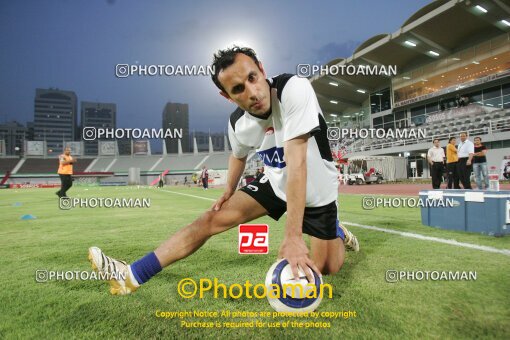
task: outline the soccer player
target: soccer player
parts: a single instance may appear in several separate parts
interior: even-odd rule
[[[213,64],[215,72],[212,77],[222,96],[239,106],[231,115],[228,126],[232,153],[230,157],[227,184],[223,195],[204,213],[196,220],[173,235],[155,250],[130,265],[107,256],[97,247],[89,248],[89,258],[95,270],[120,278],[109,282],[111,294],[129,294],[167,266],[190,255],[197,250],[212,236],[223,232],[233,227],[266,215],[278,220],[287,210],[284,237],[279,249],[279,258],[285,258],[290,264],[294,277],[298,278],[298,266],[304,271],[309,281],[313,282],[310,268],[321,274],[334,274],[342,267],[346,248],[358,251],[359,247],[356,237],[339,223],[337,207],[338,187],[337,173],[332,157],[327,137],[327,126],[315,93],[308,79],[286,74],[267,79],[263,66],[252,49],[236,47],[215,53]],[[251,148],[256,149],[264,164],[265,172],[247,186],[235,191],[244,170],[248,154]],[[302,235],[309,234],[311,247],[309,252]],[[115,271],[125,273],[120,276]]]
[[[59,165],[58,172],[61,182],[61,189],[55,193],[59,198],[63,197],[67,197],[66,193],[72,186],[73,163],[77,163],[77,160],[71,156],[71,150],[68,146],[64,149],[64,153],[59,156]]]

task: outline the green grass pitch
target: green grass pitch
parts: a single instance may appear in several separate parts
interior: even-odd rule
[[[222,319],[218,321],[251,322],[319,321],[329,323],[330,328],[183,328],[179,319],[162,319],[155,316],[156,311],[273,311],[265,299],[216,299],[209,293],[202,299],[184,299],[177,294],[177,283],[184,278],[215,278],[227,285],[246,282],[263,283],[267,269],[275,260],[283,233],[284,217],[278,223],[267,217],[256,221],[270,225],[270,253],[266,255],[238,255],[237,228],[213,237],[195,254],[167,268],[132,295],[120,297],[108,295],[107,283],[99,281],[56,281],[36,283],[35,270],[88,271],[87,250],[89,246],[99,246],[110,256],[131,262],[151,251],[170,235],[190,222],[211,205],[210,201],[154,189],[130,187],[109,188],[99,187],[73,187],[68,194],[73,197],[151,197],[151,207],[147,209],[76,208],[68,211],[60,210],[53,189],[1,190],[0,263],[1,273],[0,338],[10,339],[27,338],[114,338],[129,339],[152,338],[241,339],[354,338],[394,339],[399,338],[508,338],[510,321],[510,256],[464,248],[354,227],[350,227],[360,240],[360,253],[348,253],[344,266],[338,275],[325,277],[325,282],[333,285],[333,299],[324,299],[318,311],[356,311],[356,317],[334,319],[252,318]],[[378,209],[367,211],[361,209],[361,195],[340,195],[341,220],[510,250],[510,239],[447,231],[421,226],[419,208]],[[477,271],[477,281],[404,281],[389,284],[385,280],[385,271],[392,270],[410,270]],[[221,189],[172,188],[166,190],[214,199],[221,194]],[[19,220],[25,213],[37,216],[36,220]],[[205,318],[185,318],[189,321],[211,321]]]

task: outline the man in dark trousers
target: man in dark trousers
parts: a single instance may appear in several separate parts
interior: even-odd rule
[[[61,189],[55,193],[59,198],[63,197],[67,197],[66,193],[72,186],[73,164],[77,162],[77,160],[71,156],[71,150],[68,146],[64,149],[64,153],[59,156],[59,165],[58,172],[61,182]]]
[[[204,191],[208,189],[208,177],[209,179],[208,168],[207,170],[206,166],[203,166],[202,172],[201,174],[201,178]]]
[[[439,139],[433,139],[433,146],[428,150],[427,157],[428,162],[430,166],[430,170],[431,172],[433,189],[439,189],[442,181],[442,177],[444,169],[443,165],[445,157],[444,149],[440,147],[439,143]]]
[[[458,170],[459,178],[461,182],[464,189],[472,189],[471,185],[471,181],[470,177],[472,168],[472,161],[474,154],[474,144],[467,139],[467,133],[463,131],[460,135],[461,141],[458,146]]]

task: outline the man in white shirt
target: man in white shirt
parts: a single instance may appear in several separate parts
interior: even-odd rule
[[[439,139],[433,139],[433,146],[428,150],[427,157],[428,162],[430,166],[431,175],[432,179],[432,183],[433,189],[439,189],[441,184],[444,170],[444,162],[445,156],[444,149],[440,146]]]
[[[470,177],[471,173],[472,165],[472,161],[474,154],[474,144],[467,139],[467,133],[463,131],[460,135],[461,142],[457,145],[458,155],[458,164],[457,162],[459,178],[461,182],[464,189],[472,189]]]
[[[338,179],[327,136],[327,126],[315,93],[308,79],[286,74],[268,79],[261,63],[252,49],[235,47],[215,53],[213,66],[216,72],[212,77],[222,96],[239,107],[230,115],[228,127],[232,154],[229,160],[227,183],[224,193],[209,210],[165,241],[154,251],[130,265],[107,256],[97,247],[88,248],[93,268],[110,275],[112,268],[127,275],[127,279],[110,280],[112,294],[126,295],[132,292],[167,266],[194,253],[211,237],[239,225],[267,215],[277,220],[287,211],[283,241],[280,246],[278,256],[288,261],[295,279],[299,279],[298,266],[302,269],[309,282],[313,282],[312,269],[319,274],[335,274],[343,265],[346,249],[359,250],[359,244],[355,236],[338,222]],[[249,151],[255,149],[264,164],[264,172],[257,179],[241,189],[235,190],[244,171]],[[310,236],[310,253],[303,237],[303,233]]]

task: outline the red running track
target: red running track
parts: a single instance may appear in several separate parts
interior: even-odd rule
[[[431,184],[420,184],[404,183],[400,184],[390,183],[381,184],[343,185],[343,184],[339,186],[339,194],[368,194],[393,195],[414,196],[418,196],[419,192],[420,191],[433,189]],[[510,190],[510,184],[500,184],[500,190]],[[445,184],[441,185],[441,189],[447,190]],[[476,184],[472,183],[472,187],[476,189]]]

